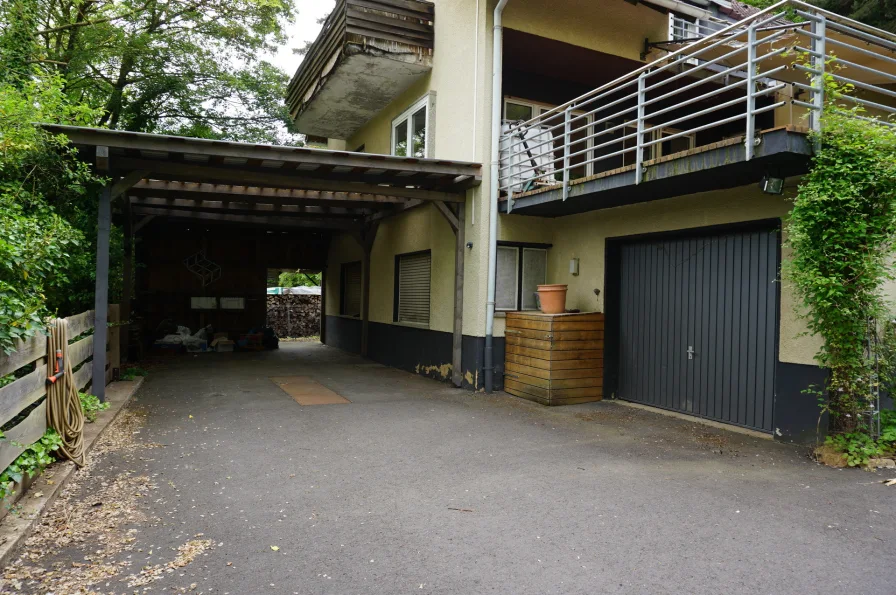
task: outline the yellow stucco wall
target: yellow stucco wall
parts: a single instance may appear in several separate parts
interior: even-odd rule
[[[393,320],[395,255],[431,250],[431,293],[429,330],[453,332],[455,249],[455,236],[449,224],[433,206],[425,205],[384,221],[378,229],[371,254],[370,316],[372,322],[395,324]],[[339,315],[340,277],[341,264],[361,260],[362,251],[356,240],[348,234],[341,234],[334,237],[329,250],[327,284],[327,302],[326,311],[328,315]]]
[[[787,198],[764,194],[754,185],[734,189],[704,193],[597,211],[554,219],[549,227],[537,218],[532,218],[536,227],[551,229],[550,239],[532,240],[533,235],[527,226],[515,224],[505,228],[515,232],[502,234],[502,239],[514,241],[545,241],[552,244],[548,259],[548,282],[569,284],[567,308],[587,311],[604,308],[605,241],[609,238],[773,218],[786,218],[791,204]],[[780,361],[812,365],[821,342],[815,337],[801,335],[806,327],[794,311],[794,296],[785,278],[781,290],[780,341]],[[570,275],[568,264],[571,258],[579,258],[579,276]],[[601,296],[595,299],[594,288],[601,289]],[[503,324],[497,324],[495,330],[503,332]]]
[[[587,0],[555,0],[551,2],[528,2],[524,1],[510,2],[504,12],[504,25],[509,28],[557,40],[574,45],[639,61],[645,38],[665,40],[668,36],[668,16],[643,5],[636,5],[620,0],[601,1]]]

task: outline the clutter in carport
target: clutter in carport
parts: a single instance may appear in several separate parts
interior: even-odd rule
[[[191,353],[209,352],[256,351],[275,349],[279,348],[279,339],[273,329],[266,327],[254,327],[244,334],[240,334],[236,341],[230,340],[228,332],[215,332],[211,325],[202,328],[192,334],[188,327],[177,325],[176,332],[166,334],[154,342],[154,347],[157,351],[178,353],[185,351]]]

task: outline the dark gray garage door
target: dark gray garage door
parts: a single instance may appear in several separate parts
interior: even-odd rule
[[[771,432],[776,351],[778,240],[777,230],[763,229],[625,243],[619,247],[620,268],[619,319],[619,370],[618,393],[619,398]]]

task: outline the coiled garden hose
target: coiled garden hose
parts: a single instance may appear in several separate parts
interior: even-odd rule
[[[48,348],[48,379],[62,373],[62,377],[54,382],[47,383],[47,424],[57,432],[61,438],[60,452],[79,466],[83,466],[85,462],[85,454],[83,438],[84,416],[78,392],[73,383],[73,376],[69,357],[63,357],[62,370],[55,370],[58,360],[54,359],[58,349],[65,354],[68,349],[68,322],[63,319],[57,319],[51,329]]]

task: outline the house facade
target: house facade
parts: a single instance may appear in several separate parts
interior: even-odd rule
[[[820,340],[805,334],[790,286],[780,276],[787,217],[799,179],[808,169],[813,147],[808,133],[819,126],[822,71],[852,87],[848,105],[862,105],[866,117],[888,118],[896,109],[896,37],[793,1],[764,12],[729,0],[578,1],[468,0],[340,0],[289,86],[288,104],[299,130],[334,150],[483,163],[482,184],[470,188],[453,220],[463,231],[456,235],[448,215],[435,202],[421,201],[372,226],[367,237],[346,233],[331,237],[325,271],[324,342],[391,365],[475,389],[501,389],[505,381],[505,313],[536,308],[535,286],[544,283],[568,284],[567,310],[605,312],[603,394],[745,427],[788,440],[814,440],[818,419],[817,401],[801,391],[825,378],[814,360]]]

